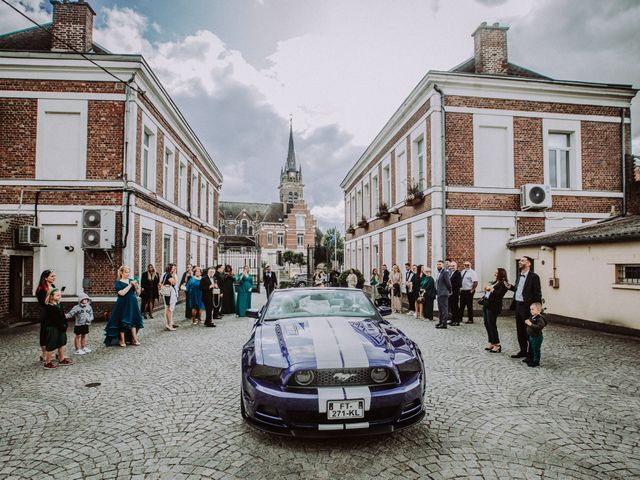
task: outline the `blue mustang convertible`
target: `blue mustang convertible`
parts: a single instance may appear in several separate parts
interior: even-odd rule
[[[419,422],[424,416],[425,371],[420,349],[408,337],[381,316],[391,313],[386,306],[379,311],[361,290],[332,288],[274,290],[268,302],[260,311],[250,309],[246,314],[257,319],[250,338],[242,350],[241,413],[248,423],[262,430],[279,434],[316,437],[387,433]]]

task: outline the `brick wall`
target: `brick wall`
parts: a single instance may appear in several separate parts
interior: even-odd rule
[[[473,145],[473,115],[464,113],[446,113],[446,137],[445,141],[446,147],[446,176],[448,185],[472,186],[474,184]]]
[[[507,27],[489,26],[485,22],[473,33],[474,41],[475,73],[480,74],[506,75],[508,71],[507,40]]]
[[[519,217],[517,223],[517,236],[520,237],[545,232],[545,219],[541,217],[537,217],[533,218],[529,217],[527,218]]]
[[[469,260],[475,265],[474,232],[474,216],[465,216],[451,215],[447,216],[446,225],[447,244],[446,249],[446,256],[460,264],[465,260]]]
[[[590,190],[621,191],[622,184],[621,177],[621,130],[620,125],[610,123],[592,122],[582,121],[581,126],[582,166],[582,189]]]
[[[5,98],[0,98],[0,160],[2,164],[0,171],[0,178],[35,178],[35,171],[36,140],[37,124],[37,100],[33,99]]]
[[[83,2],[65,2],[62,3],[58,2],[53,2],[53,24],[51,28],[53,33],[51,50],[64,51],[76,50],[82,52],[88,52],[92,50],[93,18],[94,13],[90,6]]]
[[[54,80],[14,79],[0,78],[0,90],[40,92],[89,93],[124,94],[124,85],[119,82],[78,81],[68,80]]]
[[[513,124],[514,148],[514,163],[515,185],[518,189],[522,184],[532,183],[540,184],[544,183],[543,136],[542,135],[542,119],[537,118],[519,117],[513,117]]]
[[[121,179],[123,175],[124,116],[125,112],[124,102],[116,101],[88,101],[88,108],[87,165],[86,179],[112,180]]]

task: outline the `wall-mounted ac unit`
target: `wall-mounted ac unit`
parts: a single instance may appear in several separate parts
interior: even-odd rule
[[[115,211],[109,210],[88,209],[82,211],[82,249],[99,249],[108,250],[113,249],[116,243],[115,238],[116,225],[115,218]]]
[[[44,235],[43,227],[39,227],[31,225],[24,225],[19,227],[18,232],[18,244],[25,246],[38,246],[43,245]]]
[[[528,210],[541,210],[550,208],[552,205],[551,185],[535,184],[526,184],[521,186],[521,209],[525,211]]]

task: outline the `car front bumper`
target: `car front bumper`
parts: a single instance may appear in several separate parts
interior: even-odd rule
[[[392,388],[346,387],[336,387],[301,390],[283,390],[249,377],[244,379],[242,391],[243,413],[249,424],[261,430],[277,434],[307,437],[326,437],[368,435],[387,433],[413,425],[424,417],[423,400],[423,380],[421,374],[416,374],[412,379]],[[352,400],[365,398],[365,417],[360,419],[327,420],[326,401],[331,400]]]

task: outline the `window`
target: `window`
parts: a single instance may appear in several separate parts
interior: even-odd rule
[[[288,194],[288,202],[289,204],[293,204],[293,194],[294,193],[290,192]]]
[[[226,227],[223,223],[220,228],[220,233],[223,235],[227,234],[226,233]]]
[[[407,195],[407,162],[405,153],[403,150],[396,158],[396,164],[395,168],[396,176],[396,190],[395,203],[399,203],[405,199]]]
[[[413,185],[417,185],[420,190],[424,190],[426,185],[425,174],[424,139],[422,138],[414,142],[414,147],[413,151],[414,155],[414,160],[412,165],[412,169]]]
[[[171,249],[171,236],[167,234],[164,234],[163,239],[163,268],[166,268],[172,260]]]
[[[361,190],[357,190],[356,194],[355,211],[355,222],[353,223],[358,223],[360,220],[363,214],[362,207],[362,192]]]
[[[192,215],[196,216],[198,212],[198,177],[196,174],[192,174],[191,183],[191,207],[190,212],[191,210]]]
[[[240,235],[241,233],[241,228],[240,224],[236,224],[235,231],[236,235]]]
[[[247,235],[248,233],[248,221],[245,219],[244,218],[241,222],[241,234],[243,235]]]
[[[473,118],[474,178],[474,185],[482,187],[496,187],[509,188],[514,186],[513,135],[513,117],[504,116],[475,114]]]
[[[208,203],[207,201],[208,209],[208,215],[207,220],[209,224],[213,225],[214,221],[214,198],[213,189],[209,187],[208,194]]]
[[[279,247],[283,247],[284,245],[284,233],[278,232],[277,235],[277,246]]]
[[[250,236],[253,235],[253,226],[249,226],[248,231],[248,233]]]
[[[188,188],[187,183],[188,180],[187,175],[187,168],[186,163],[180,162],[179,169],[179,206],[185,209],[187,208],[187,198],[188,193],[187,192]]]
[[[205,219],[207,214],[207,185],[203,178],[200,187],[200,212],[199,216],[201,219]]]
[[[297,234],[297,245],[298,249],[304,248],[304,234],[299,234],[301,233]]]
[[[305,215],[301,215],[300,214],[296,215],[296,229],[299,230],[304,230],[305,228]]]
[[[349,196],[346,200],[345,207],[345,223],[346,223],[345,227],[347,227],[354,222],[353,221],[350,214],[351,210],[351,203],[350,198]]]
[[[272,232],[268,232],[267,235],[267,243],[268,245],[272,245],[273,243],[273,234]]]
[[[294,192],[294,202],[297,202],[299,197],[298,193],[296,192]]]
[[[555,188],[570,188],[571,183],[570,174],[570,135],[565,133],[549,133],[548,137],[549,147],[549,181],[551,186]]]
[[[616,264],[616,284],[640,286],[640,264]]]
[[[86,180],[87,134],[87,101],[73,100],[49,100],[39,99],[38,103],[36,145],[36,179],[66,180]]]
[[[153,150],[152,133],[144,128],[143,135],[143,149],[141,171],[141,185],[146,188],[152,189],[153,177],[152,173],[153,159]]]
[[[390,166],[386,164],[382,171],[382,203],[384,203],[388,206],[390,206],[391,183]]]
[[[362,213],[364,217],[368,219],[371,215],[370,208],[370,188],[368,183],[363,186],[363,200]]]
[[[174,153],[170,150],[166,149],[165,154],[163,170],[163,197],[173,202],[174,200]]]
[[[140,261],[141,263],[139,272],[143,272],[146,271],[147,267],[151,262],[151,254],[150,249],[152,232],[146,229],[142,229],[141,233],[140,252]]]
[[[372,177],[371,196],[371,204],[372,212],[375,213],[378,211],[379,203],[379,189],[378,176],[376,175]]]

